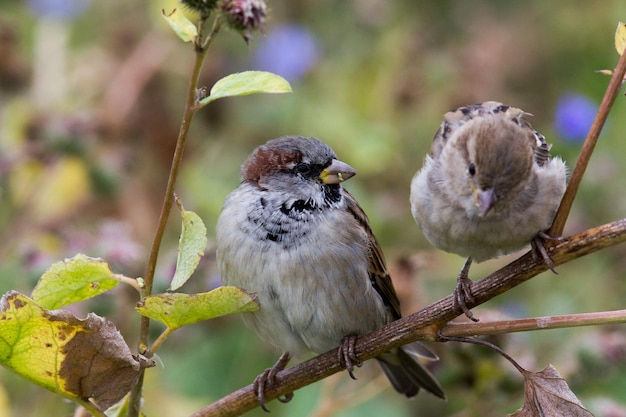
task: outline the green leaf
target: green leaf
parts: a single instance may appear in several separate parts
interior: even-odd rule
[[[93,409],[92,401],[102,409],[106,409],[121,399],[136,383],[142,368],[155,365],[152,361],[135,358],[119,332],[112,323],[94,314],[90,314],[83,320],[77,318],[67,311],[47,311],[25,296],[13,291],[4,295],[0,301],[0,364],[38,385],[82,404],[89,409]]]
[[[165,13],[165,10],[162,10],[162,15],[181,40],[185,42],[189,42],[194,40],[198,35],[197,28],[184,14],[184,13],[176,9],[174,9],[169,15]]]
[[[617,51],[619,55],[623,54],[626,47],[626,24],[622,22],[618,22],[618,25],[616,30],[615,39],[615,46]]]
[[[239,73],[231,74],[217,81],[211,90],[210,95],[199,102],[199,106],[202,107],[211,102],[220,98],[236,96],[242,96],[259,93],[287,93],[292,92],[290,84],[283,78],[273,73],[261,71],[246,71]]]
[[[118,285],[120,281],[110,269],[108,263],[100,259],[87,257],[81,253],[72,258],[53,264],[41,277],[33,291],[32,296],[35,302],[48,309],[56,309],[72,303],[85,300],[108,291]]]
[[[182,229],[179,244],[176,270],[170,286],[170,290],[175,290],[181,287],[192,275],[205,251],[207,244],[207,229],[200,217],[195,213],[190,211],[186,211],[178,199],[175,199],[181,213],[182,221]]]
[[[256,295],[234,286],[221,286],[207,293],[192,294],[172,293],[159,294],[146,297],[136,308],[141,315],[160,321],[172,330],[188,325],[202,321],[226,315],[245,312],[254,312],[260,310]]]
[[[105,415],[108,417],[126,417],[128,413],[130,397],[128,394],[124,399],[111,407],[107,409]],[[139,413],[139,417],[145,417],[145,415],[140,409]]]

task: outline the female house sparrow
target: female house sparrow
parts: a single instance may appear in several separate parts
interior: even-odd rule
[[[354,337],[371,332],[400,317],[399,302],[386,269],[383,254],[369,225],[368,218],[353,197],[340,184],[357,173],[353,168],[339,160],[332,149],[317,139],[294,136],[287,136],[272,140],[256,149],[242,167],[243,182],[227,197],[217,223],[217,259],[224,284],[238,286],[257,293],[261,306],[260,311],[243,315],[244,319],[262,339],[285,351],[278,363],[255,379],[255,385],[259,401],[264,408],[264,384],[272,384],[276,373],[285,366],[292,354],[324,353],[340,345],[338,355],[352,376],[352,363],[360,365],[353,352]],[[432,375],[415,360],[415,355],[436,361],[436,356],[420,344],[414,343],[381,355],[377,359],[396,390],[408,397],[415,396],[421,387],[444,399],[444,392]]]
[[[459,108],[447,113],[433,140],[432,153],[427,156],[423,167],[412,179],[410,200],[413,216],[429,241],[436,247],[468,258],[458,279],[454,298],[469,318],[474,318],[464,301],[471,296],[471,283],[468,273],[472,260],[479,262],[518,250],[530,243],[539,251],[550,268],[551,262],[539,238],[549,238],[544,232],[551,224],[566,187],[566,165],[559,157],[550,158],[550,145],[523,117],[528,114],[519,109],[491,101]]]

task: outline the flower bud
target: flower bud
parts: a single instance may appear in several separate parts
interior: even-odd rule
[[[264,0],[223,0],[220,5],[222,15],[229,27],[236,30],[241,33],[247,44],[251,38],[251,32],[254,30],[262,30],[266,15],[266,6]]]
[[[182,3],[190,9],[201,14],[203,16],[209,16],[211,11],[216,7],[217,0],[181,0]]]

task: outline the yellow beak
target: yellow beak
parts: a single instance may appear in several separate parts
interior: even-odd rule
[[[347,180],[353,176],[356,175],[356,171],[349,165],[341,161],[334,159],[330,165],[322,171],[319,177],[323,184],[338,184],[342,182]]]

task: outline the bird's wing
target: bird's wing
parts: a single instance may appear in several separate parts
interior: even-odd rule
[[[349,212],[366,231],[370,240],[369,249],[368,268],[370,280],[373,287],[381,296],[385,304],[390,310],[395,320],[401,318],[400,303],[392,283],[391,278],[387,270],[383,252],[369,225],[368,218],[363,210],[356,201],[353,196],[344,189],[347,208]]]

